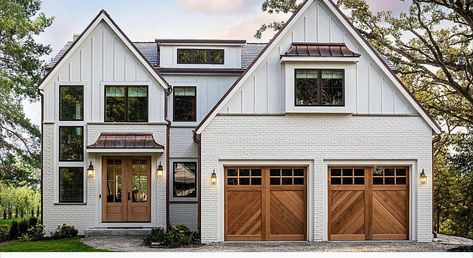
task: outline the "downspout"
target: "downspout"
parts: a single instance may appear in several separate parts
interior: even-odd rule
[[[168,97],[172,92],[172,88],[168,88],[168,89],[165,95],[165,101],[164,99],[165,105],[164,109],[165,111],[165,121],[167,122],[166,129],[166,158],[165,162],[166,166],[166,227],[169,228],[171,227],[170,219],[169,214],[170,214],[169,209],[170,208],[169,201],[169,191],[170,161],[170,138],[171,122],[168,117]]]
[[[44,111],[44,96],[42,92],[41,92],[39,88],[37,91],[40,96],[41,102],[41,123],[40,127],[41,129],[40,134],[41,132],[40,141],[40,167],[41,165],[40,172],[40,203],[41,215],[41,219],[40,221],[43,226],[44,224],[43,217],[43,144],[43,137],[44,131],[43,131]]]
[[[193,132],[193,138],[194,142],[198,144],[198,151],[197,155],[198,163],[198,209],[197,213],[198,213],[197,229],[200,235],[201,231],[201,192],[202,194],[201,187],[201,183],[202,179],[201,174],[201,167],[202,162],[201,155],[201,139],[199,134],[198,136],[195,130]]]
[[[435,157],[434,153],[435,153],[434,149],[434,145],[441,140],[441,136],[440,135],[436,135],[436,136],[432,142],[432,223],[432,228],[434,241],[437,241],[438,237],[437,234],[438,234],[436,225],[435,208],[435,190],[434,186],[435,180]]]

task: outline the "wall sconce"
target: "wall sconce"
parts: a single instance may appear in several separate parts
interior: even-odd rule
[[[161,181],[164,176],[163,165],[162,167],[161,160],[157,168],[156,172],[156,176],[158,181]]]
[[[427,184],[427,174],[426,176],[425,172],[423,168],[422,171],[420,174],[420,183],[423,184]]]
[[[95,171],[94,167],[92,163],[92,161],[90,161],[89,167],[87,169],[87,176],[89,179],[93,179],[95,176]]]
[[[214,169],[211,175],[211,185],[216,185],[217,183],[217,176],[215,170],[216,169]]]

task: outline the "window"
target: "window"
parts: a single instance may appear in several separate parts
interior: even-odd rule
[[[145,86],[105,86],[105,122],[148,122],[148,88]]]
[[[180,64],[224,64],[224,49],[177,49],[177,63]]]
[[[295,69],[295,106],[344,106],[344,70],[328,70],[306,69]]]
[[[59,128],[59,161],[83,161],[83,126],[63,126]]]
[[[261,186],[262,182],[262,169],[258,168],[252,169],[254,168],[242,168],[240,169],[234,168],[230,169],[227,169],[227,185],[244,185]]]
[[[83,92],[83,86],[59,86],[59,97],[60,95],[59,104],[59,121],[79,121],[83,120],[83,107],[84,103]]]
[[[196,197],[196,172],[197,162],[174,162],[173,185],[173,197]]]
[[[173,104],[173,120],[179,122],[189,122],[196,121],[196,87],[174,87]]]
[[[59,167],[59,202],[72,203],[79,203],[83,202],[83,194],[84,184],[83,180],[84,176],[84,171],[83,167]]]

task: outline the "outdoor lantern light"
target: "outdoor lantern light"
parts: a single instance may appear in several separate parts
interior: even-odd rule
[[[420,180],[421,184],[427,184],[427,174],[426,176],[425,172],[423,168],[422,171],[420,174]]]
[[[89,179],[93,179],[95,176],[95,171],[94,167],[92,163],[92,161],[90,161],[89,167],[87,169],[87,176]]]
[[[164,176],[163,166],[162,166],[161,162],[160,162],[157,168],[156,173],[156,175],[159,182]]]
[[[211,175],[211,183],[212,185],[216,185],[217,183],[217,176],[215,170],[216,169],[214,169]]]

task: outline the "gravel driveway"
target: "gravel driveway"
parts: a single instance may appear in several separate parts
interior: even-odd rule
[[[168,252],[172,251],[181,252],[308,252],[314,251],[325,252],[442,252],[455,247],[469,245],[473,245],[473,240],[458,237],[439,235],[439,242],[427,243],[420,243],[403,241],[361,242],[237,242],[230,242],[207,245],[203,245],[198,247],[169,249],[151,248],[141,245],[142,238],[130,236],[97,236],[80,239],[82,242],[92,247],[113,251],[134,252],[160,252],[164,251]]]

